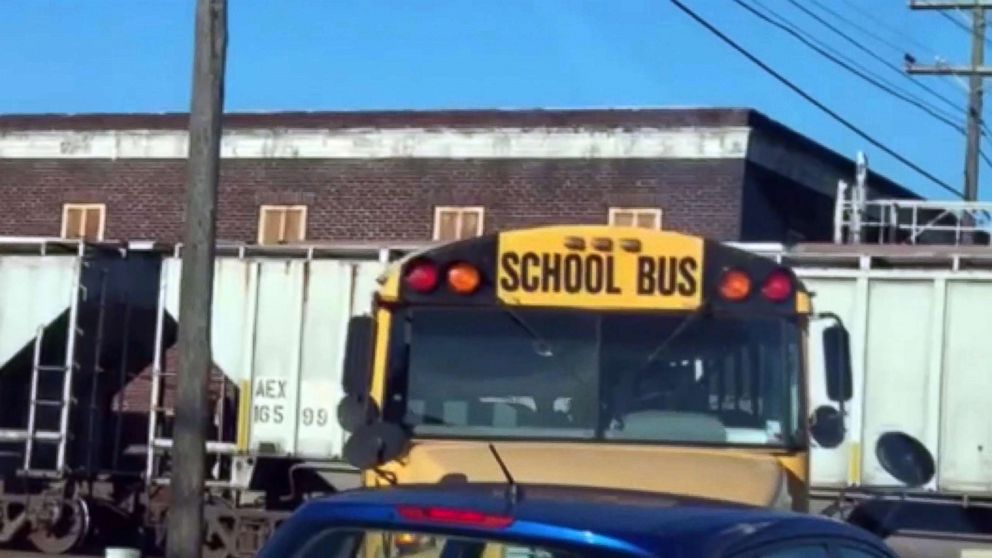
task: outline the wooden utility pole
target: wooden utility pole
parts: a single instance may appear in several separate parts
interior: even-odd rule
[[[208,379],[212,360],[210,338],[215,239],[216,198],[218,188],[227,38],[227,0],[198,0],[196,6],[195,40],[187,170],[185,222],[178,332],[179,366],[176,399],[173,450],[174,462],[170,482],[171,495],[166,550],[168,558],[200,558],[202,551],[204,524],[203,506],[205,471],[205,449],[208,420]]]
[[[992,7],[992,3],[982,0],[938,1],[922,1],[913,0],[910,4],[911,9],[950,10],[970,10],[972,15],[971,64],[967,67],[942,65],[936,66],[923,66],[913,63],[907,64],[907,71],[911,74],[940,75],[969,75],[969,102],[967,114],[967,138],[965,162],[965,177],[964,200],[969,201],[976,201],[978,197],[978,182],[983,104],[983,83],[985,77],[992,75],[992,68],[984,66],[985,26],[985,10]]]

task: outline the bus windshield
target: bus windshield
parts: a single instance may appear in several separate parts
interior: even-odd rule
[[[651,443],[721,444],[794,447],[802,441],[799,429],[801,334],[796,316],[737,316],[691,313],[629,313],[511,308],[457,308],[415,307],[401,311],[394,330],[391,355],[386,411],[387,419],[405,423],[419,436],[606,440]]]

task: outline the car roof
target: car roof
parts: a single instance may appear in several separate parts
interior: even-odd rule
[[[460,509],[501,516],[512,516],[515,525],[528,525],[527,534],[541,534],[546,543],[574,544],[567,533],[584,533],[587,543],[593,534],[612,548],[646,555],[678,549],[693,555],[712,552],[716,547],[727,549],[792,537],[823,536],[841,537],[878,548],[879,540],[857,528],[819,516],[777,511],[723,502],[681,496],[630,491],[544,485],[521,486],[516,500],[510,501],[506,484],[453,484],[446,485],[408,486],[348,491],[307,503],[295,515],[294,520],[314,524],[348,523],[349,518],[361,515],[358,510],[377,510],[377,526],[402,528],[413,525],[395,513],[383,514],[383,510],[403,507]],[[472,528],[452,527],[452,533],[495,535],[492,531],[467,532]],[[510,525],[505,534],[518,536]],[[371,516],[363,515],[365,524]]]

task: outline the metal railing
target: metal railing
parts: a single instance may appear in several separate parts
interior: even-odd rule
[[[992,203],[953,201],[906,200],[896,199],[866,200],[858,194],[859,187],[848,187],[843,181],[839,187],[835,210],[834,242],[838,244],[890,244],[976,246],[992,246]]]

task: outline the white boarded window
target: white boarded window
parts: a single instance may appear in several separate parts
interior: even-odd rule
[[[263,245],[276,245],[305,241],[306,233],[307,206],[303,205],[261,205],[260,210],[258,236],[258,244]]]
[[[661,229],[662,225],[662,210],[659,208],[627,208],[611,207],[609,210],[608,221],[609,225],[613,226],[634,227],[653,229]]]
[[[479,236],[483,233],[484,207],[453,206],[435,207],[433,239],[440,241],[451,241]]]
[[[106,208],[105,204],[87,204],[67,203],[63,205],[61,232],[61,237],[69,239],[83,239],[89,241],[103,241],[104,233]]]

